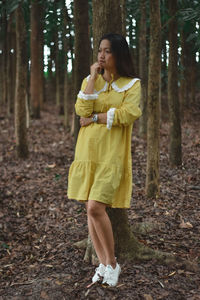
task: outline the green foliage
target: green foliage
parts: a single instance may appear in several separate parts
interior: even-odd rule
[[[199,21],[200,19],[200,2],[198,6],[197,4],[196,7],[192,8],[191,7],[183,9],[180,10],[180,15],[183,19],[185,21],[194,20]]]
[[[180,9],[178,13],[178,17],[180,21],[180,26],[184,31],[187,35],[187,42],[192,42],[193,47],[192,51],[198,50],[200,47],[200,40],[199,27],[197,30],[196,24],[199,23],[200,17],[200,3],[199,1],[195,1],[179,0],[179,5]]]

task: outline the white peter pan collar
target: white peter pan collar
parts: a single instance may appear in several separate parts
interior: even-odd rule
[[[124,87],[119,88],[117,84],[117,81],[113,81],[111,84],[112,87],[115,91],[120,93],[125,91],[129,89],[134,85],[136,81],[140,80],[139,78],[135,78],[131,80],[128,83],[123,86]],[[108,86],[108,82],[105,82],[105,84],[103,88],[102,89],[98,91],[94,90],[95,95],[96,94],[101,94],[99,93],[104,92],[106,91]],[[87,81],[89,80],[90,76],[89,74],[87,77]]]

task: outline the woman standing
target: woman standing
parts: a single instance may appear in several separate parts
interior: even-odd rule
[[[86,202],[89,232],[97,255],[100,263],[92,279],[92,283],[103,280],[103,284],[107,284],[110,286],[116,286],[121,269],[115,258],[113,233],[111,223],[106,211],[107,206],[115,208],[126,208],[130,207],[130,203],[132,188],[132,173],[131,140],[132,128],[133,122],[142,114],[139,107],[140,97],[140,80],[134,77],[133,66],[127,42],[125,38],[118,34],[107,34],[101,38],[99,43],[98,60],[90,67],[90,75],[84,79],[75,106],[76,112],[80,117],[81,128],[78,137],[75,154],[75,159],[72,164],[69,171],[68,186],[68,198]]]

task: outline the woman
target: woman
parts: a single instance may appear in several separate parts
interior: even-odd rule
[[[86,202],[89,232],[97,255],[100,263],[92,279],[92,283],[103,280],[103,284],[116,287],[121,269],[115,258],[113,233],[111,223],[106,211],[106,206],[117,208],[126,208],[130,207],[130,203],[132,188],[131,135],[133,122],[142,114],[139,107],[140,95],[140,80],[134,77],[133,66],[127,42],[125,38],[118,34],[107,34],[102,37],[99,44],[98,61],[93,64],[90,69],[90,75],[84,79],[75,106],[76,114],[80,116],[81,129],[80,129],[75,152],[75,159],[70,168],[68,182],[68,198]]]

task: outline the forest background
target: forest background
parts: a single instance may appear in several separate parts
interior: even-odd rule
[[[200,217],[199,204],[199,158],[198,154],[200,143],[198,132],[199,123],[200,55],[200,36],[199,32],[200,8],[200,1],[178,0],[171,1],[121,0],[83,1],[2,0],[0,4],[0,116],[1,127],[0,138],[1,143],[0,162],[1,166],[0,201],[0,258],[1,262],[0,271],[2,279],[1,291],[2,299],[41,299],[66,299],[71,294],[81,299],[87,297],[118,299],[125,299],[134,293],[133,299],[175,299],[199,299],[199,273],[197,269],[199,262],[199,221]],[[79,128],[79,121],[74,112],[74,104],[83,78],[88,75],[90,65],[96,58],[98,41],[103,33],[116,32],[125,35],[129,43],[136,73],[141,79],[142,90],[141,107],[143,114],[136,126],[133,135],[133,203],[129,213],[110,212],[116,234],[115,238],[118,257],[124,262],[124,276],[117,295],[113,289],[107,290],[99,286],[86,290],[86,281],[85,274],[92,270],[88,264],[82,262],[83,254],[86,261],[96,261],[89,248],[84,208],[71,201],[66,201],[67,174],[68,168],[73,159],[74,149]],[[176,258],[165,259],[165,254],[156,252],[157,248],[165,253],[176,254]],[[85,241],[83,249],[73,247],[78,240]],[[169,260],[178,265],[172,272]],[[129,260],[134,260],[134,272],[130,267]],[[117,224],[125,224],[122,231]],[[177,256],[181,257],[184,261],[178,261]]]

